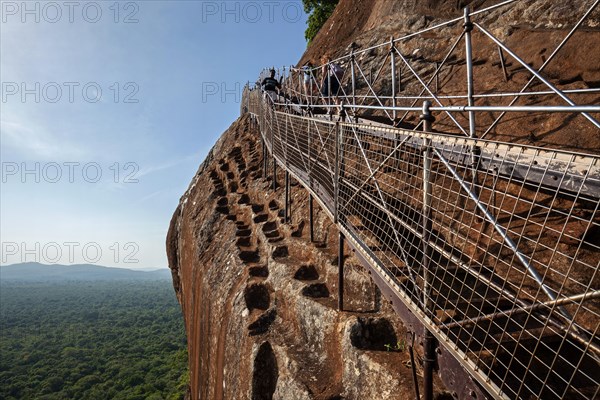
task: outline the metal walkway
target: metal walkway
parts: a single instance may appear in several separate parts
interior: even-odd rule
[[[265,146],[276,162],[303,185],[337,225],[342,234],[410,330],[423,337],[426,363],[437,368],[447,388],[459,398],[560,399],[596,399],[600,394],[600,212],[600,160],[598,156],[476,139],[475,114],[480,111],[521,112],[530,106],[474,106],[471,82],[465,106],[444,106],[432,91],[422,107],[398,106],[399,96],[381,99],[373,91],[372,105],[356,103],[356,77],[352,66],[350,81],[341,81],[348,93],[341,106],[303,94],[300,86],[288,84],[284,96],[274,104],[257,89],[245,88],[242,106],[258,125]],[[391,125],[397,125],[399,111],[421,113],[421,131],[361,122],[356,115],[372,106],[389,115]],[[471,114],[462,136],[431,133],[432,112],[451,116],[459,110]],[[569,105],[529,107],[543,112],[580,113],[595,127],[600,105],[576,105],[548,81],[541,81]],[[340,109],[341,117],[313,115],[316,108]],[[486,30],[470,18],[478,14],[465,11],[465,27]],[[596,0],[575,28],[597,7]],[[501,43],[497,44],[515,59],[519,57]],[[295,71],[291,70],[287,82],[293,82]],[[531,70],[532,76],[543,79],[539,72]],[[471,32],[464,29],[461,40]],[[509,5],[511,0],[494,7]],[[434,108],[428,100],[439,103]]]

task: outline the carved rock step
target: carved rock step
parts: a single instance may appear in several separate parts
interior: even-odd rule
[[[239,258],[245,263],[256,263],[260,261],[260,255],[258,249],[253,250],[245,249],[240,249],[239,252]]]
[[[272,324],[275,320],[277,315],[275,308],[271,308],[259,316],[255,321],[248,325],[248,328],[250,336],[254,336],[262,334],[267,332]]]
[[[321,283],[315,283],[308,285],[302,289],[302,295],[307,297],[314,298],[326,298],[330,296],[330,291],[325,283],[319,282]]]
[[[297,280],[305,281],[309,281],[316,280],[319,278],[319,274],[316,269],[314,265],[310,264],[306,265],[301,265],[295,273],[293,278]]]
[[[253,219],[254,222],[257,223],[261,223],[267,221],[269,216],[267,213],[263,213],[265,214],[257,214]]]
[[[283,258],[288,257],[289,253],[288,248],[286,245],[280,245],[275,247],[272,251],[271,255],[274,259],[277,258]]]
[[[248,274],[253,277],[266,278],[267,278],[269,274],[268,269],[266,266],[262,265],[257,265],[249,267]]]

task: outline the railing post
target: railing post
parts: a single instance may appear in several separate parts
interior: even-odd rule
[[[465,43],[467,74],[467,87],[468,105],[473,107],[474,103],[473,97],[474,93],[473,82],[473,64],[472,55],[471,32],[473,28],[469,13],[470,13],[468,5],[464,10],[464,21]],[[471,146],[471,163],[472,183],[475,193],[478,193],[478,179],[477,175],[479,156],[479,149],[475,146]],[[476,132],[475,112],[473,111],[469,111],[469,138],[477,138]]]
[[[262,144],[263,164],[263,176],[266,180],[267,177],[268,171],[268,167],[267,148],[266,143],[264,138],[263,137]]]
[[[429,290],[429,267],[431,250],[429,244],[432,226],[431,215],[431,195],[432,191],[431,180],[431,139],[425,137],[423,151],[423,189],[422,224],[422,249],[423,253],[422,260],[424,275],[423,305],[428,312]],[[421,116],[423,123],[423,132],[431,132],[431,125],[434,119],[430,111],[431,102],[427,100],[423,102],[423,112]]]
[[[396,70],[395,53],[395,49],[394,40],[392,36],[390,42],[390,49],[391,71],[391,84],[392,106],[396,108]],[[397,111],[394,109],[392,112],[392,116],[395,125],[396,119],[396,115]]]
[[[352,94],[353,116],[356,116],[356,96],[355,98],[356,83],[355,79],[356,79],[354,62],[355,64],[355,56],[354,52],[355,50],[354,45],[352,46],[350,62],[351,70],[351,76]]]
[[[403,66],[401,62],[400,67],[400,71],[398,77],[398,89],[400,93],[403,89],[402,88],[402,78]]]
[[[440,63],[436,61],[435,64],[435,69],[436,73],[435,77],[436,89],[435,93],[438,94],[439,92],[439,72],[440,74],[439,67]]]
[[[273,150],[272,157],[272,169],[273,173],[272,188],[275,192],[277,188],[277,173],[276,168],[277,170],[276,159],[274,153],[274,151]]]
[[[465,35],[465,51],[467,74],[467,88],[468,106],[474,106],[473,97],[473,68],[471,36],[471,32],[473,28],[473,25],[470,18],[468,5],[464,10],[464,26],[463,24]],[[475,115],[474,111],[469,111],[469,135],[472,139],[476,136],[475,127]]]
[[[286,168],[285,175],[285,208],[284,223],[288,223],[290,219],[289,217],[290,213],[290,182],[289,173],[287,169]]]
[[[313,198],[312,194],[309,194],[309,229],[310,243],[314,242],[314,224],[313,215],[314,211],[313,204]]]
[[[327,93],[327,98],[328,112],[331,117],[332,111],[331,105],[332,101],[331,78],[330,69],[331,71],[331,64],[329,61],[326,65],[327,88],[326,95]]]
[[[340,135],[341,128],[338,121],[337,121],[334,128],[335,130],[335,161],[334,184],[334,223],[338,223],[339,219],[339,188],[340,166],[340,143],[341,133]]]
[[[509,79],[505,63],[505,60],[503,52],[501,47],[499,46],[498,45],[498,49],[500,61],[504,76],[506,82],[508,82]]]
[[[343,312],[343,305],[344,283],[344,243],[345,239],[344,235],[340,230],[339,235],[338,262],[338,310]]]
[[[426,315],[431,316],[431,310],[429,309],[430,297],[429,291],[430,275],[429,267],[431,256],[431,249],[429,242],[431,235],[432,226],[431,215],[431,196],[432,192],[431,177],[431,139],[425,137],[423,156],[423,196],[422,219],[422,248],[423,254],[422,258],[423,270],[423,304]],[[436,363],[435,338],[429,330],[425,327],[423,345],[424,349],[423,366],[424,396],[425,400],[433,400],[433,372]],[[434,119],[430,112],[429,108],[431,105],[430,101],[424,101],[423,106],[423,114],[420,116],[423,121],[423,132],[431,132],[431,124]]]

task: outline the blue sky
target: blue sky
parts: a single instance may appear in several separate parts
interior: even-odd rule
[[[2,175],[0,228],[3,264],[27,261],[70,263],[92,262],[109,266],[150,269],[167,266],[164,244],[170,218],[196,170],[218,137],[239,116],[239,99],[244,82],[254,80],[264,66],[294,64],[304,51],[306,18],[300,1],[189,1],[151,1],[41,2],[1,1],[2,21],[0,35],[0,76],[2,83],[2,97],[0,105]]]

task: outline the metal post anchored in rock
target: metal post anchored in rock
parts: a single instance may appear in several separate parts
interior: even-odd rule
[[[275,156],[273,154],[273,160],[272,158],[273,166],[272,164],[273,174],[272,189],[275,191],[277,188],[277,164]]]
[[[268,171],[268,166],[267,149],[265,140],[263,137],[262,141],[262,145],[263,165],[263,176],[265,180],[267,177]]]
[[[423,151],[423,183],[422,240],[423,258],[422,262],[423,270],[423,304],[426,314],[430,315],[430,288],[431,272],[429,266],[432,254],[432,250],[429,244],[432,229],[431,212],[431,195],[432,191],[431,180],[431,139],[425,139]],[[423,364],[424,400],[433,400],[433,372],[436,362],[436,339],[429,330],[425,327],[423,343],[424,351]],[[431,105],[430,101],[423,102],[423,112],[421,116],[423,123],[423,132],[431,132],[431,125],[434,119],[429,109]]]
[[[314,211],[313,204],[313,198],[312,194],[309,194],[309,228],[310,242],[314,242],[314,224],[313,215]]]
[[[338,263],[338,310],[343,312],[343,303],[344,281],[343,279],[344,275],[344,242],[345,238],[343,233],[341,231],[339,234],[339,240]]]
[[[289,173],[286,169],[285,174],[285,191],[284,198],[285,196],[284,202],[285,200],[284,222],[289,224],[290,218],[290,180]]]

